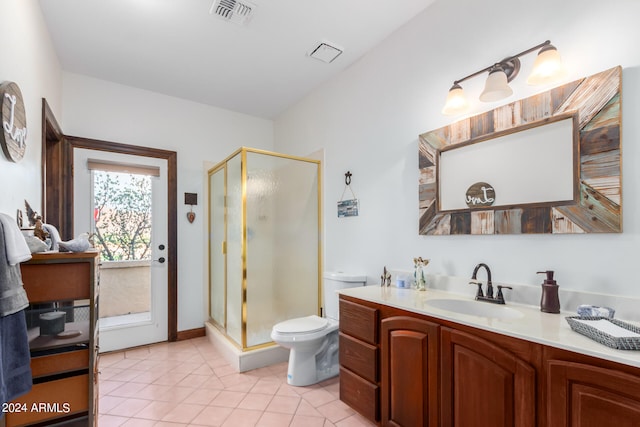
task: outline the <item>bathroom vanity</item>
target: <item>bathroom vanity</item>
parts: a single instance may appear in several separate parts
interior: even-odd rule
[[[419,292],[414,290],[370,286],[340,291],[340,399],[372,421],[384,426],[566,426],[604,425],[631,426],[640,419],[640,353],[610,349],[572,331],[562,315],[542,313],[532,307],[518,306],[495,318],[458,313],[438,308],[437,301],[463,299],[459,296],[440,291]],[[469,296],[470,304],[485,304],[498,310],[506,308],[475,301]]]

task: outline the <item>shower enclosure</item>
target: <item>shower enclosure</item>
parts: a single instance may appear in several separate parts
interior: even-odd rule
[[[208,171],[209,190],[209,320],[243,351],[273,345],[270,335],[273,325],[287,319],[320,313],[321,300],[320,161],[248,148],[242,148]]]

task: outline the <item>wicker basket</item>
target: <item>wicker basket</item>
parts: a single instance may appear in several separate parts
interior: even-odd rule
[[[640,350],[640,337],[616,337],[606,333],[596,328],[582,322],[576,320],[605,320],[615,325],[640,335],[640,327],[615,319],[605,317],[574,316],[565,318],[573,330],[590,338],[602,344],[615,349],[630,350]]]

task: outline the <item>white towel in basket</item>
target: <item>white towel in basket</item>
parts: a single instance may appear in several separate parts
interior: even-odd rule
[[[640,334],[634,332],[616,325],[605,319],[594,320],[590,320],[574,319],[576,321],[597,329],[602,332],[616,338],[631,338],[640,337]]]

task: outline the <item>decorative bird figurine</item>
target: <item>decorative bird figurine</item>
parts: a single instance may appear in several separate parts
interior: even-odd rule
[[[87,250],[90,246],[89,237],[89,233],[82,233],[74,239],[66,242],[58,242],[59,249],[63,252],[65,251],[72,252],[82,252]]]
[[[381,287],[388,286],[386,287],[390,286],[391,282],[391,274],[387,271],[386,266],[384,266],[383,273],[381,277]]]
[[[41,219],[43,218],[37,213],[37,212],[32,209],[29,203],[25,200],[25,205],[27,216],[28,221],[30,227],[34,227],[36,224],[36,220]]]

